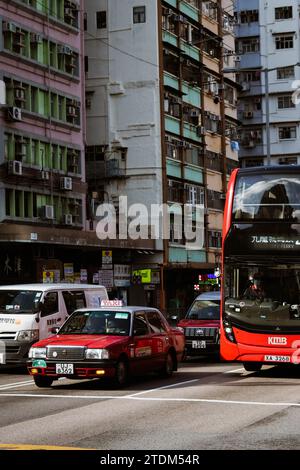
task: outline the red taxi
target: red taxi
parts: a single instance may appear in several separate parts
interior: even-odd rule
[[[30,350],[27,365],[29,373],[33,376],[35,383],[38,387],[50,387],[54,381],[61,377],[65,377],[77,379],[88,379],[106,377],[113,378],[117,385],[122,386],[126,384],[130,375],[148,372],[157,371],[168,377],[176,370],[178,362],[182,360],[185,346],[184,334],[177,328],[172,328],[161,313],[156,309],[144,307],[112,307],[108,306],[94,309],[79,309],[73,313],[58,331],[56,335],[34,344]]]

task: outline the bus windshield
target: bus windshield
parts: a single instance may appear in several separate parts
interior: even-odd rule
[[[226,275],[225,294],[225,314],[234,322],[234,320],[253,325],[294,326],[300,326],[300,265],[294,265],[280,264],[269,266],[258,266],[238,264],[228,265],[224,267]]]
[[[0,290],[0,313],[11,314],[22,314],[26,313],[31,314],[37,312],[39,303],[41,298],[42,292],[37,291],[23,290]]]
[[[300,222],[300,203],[299,199],[300,189],[300,179],[291,175],[285,175],[263,174],[257,175],[242,175],[237,177],[233,205],[233,221],[256,220],[274,220],[291,221],[295,223]]]

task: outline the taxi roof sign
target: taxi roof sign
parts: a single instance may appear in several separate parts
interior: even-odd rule
[[[105,300],[101,300],[101,307],[122,307],[123,305],[123,304],[122,300],[107,300],[103,299]]]

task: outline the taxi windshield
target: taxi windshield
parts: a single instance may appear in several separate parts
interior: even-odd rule
[[[195,300],[187,314],[186,319],[204,320],[220,320],[220,300]]]
[[[125,336],[129,336],[130,326],[130,312],[123,312],[104,310],[102,311],[82,311],[74,312],[71,316],[59,331],[59,335],[73,335],[77,334],[92,335],[104,335]]]
[[[37,312],[42,293],[43,292],[38,291],[22,290],[0,290],[0,312],[7,314],[31,314]]]

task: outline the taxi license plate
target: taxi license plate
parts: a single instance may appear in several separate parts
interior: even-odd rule
[[[74,374],[74,365],[72,364],[56,364],[56,374],[66,374],[71,375],[69,374]]]
[[[271,355],[267,355],[263,357],[266,362],[291,362],[291,360],[290,356],[281,356]]]
[[[206,341],[202,341],[204,340],[200,341],[192,341],[192,348],[197,349],[205,349],[206,347]]]

